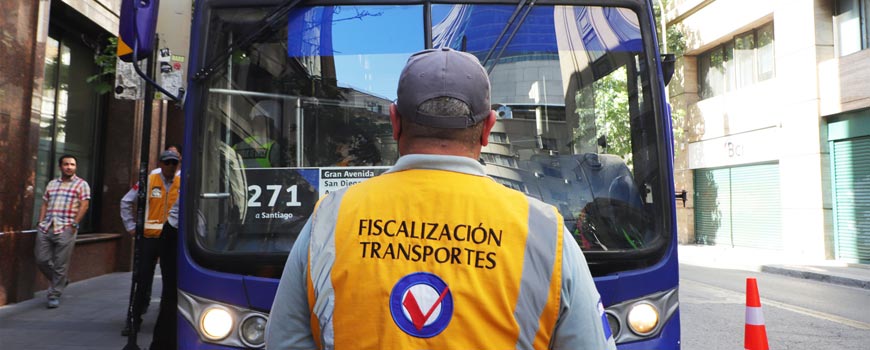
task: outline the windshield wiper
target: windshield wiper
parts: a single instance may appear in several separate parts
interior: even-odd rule
[[[228,58],[238,49],[249,45],[258,39],[266,35],[271,34],[275,24],[285,18],[289,11],[296,7],[302,0],[288,0],[282,4],[274,11],[265,18],[262,25],[256,30],[252,32],[240,40],[230,45],[223,53],[208,61],[205,67],[197,72],[192,79],[198,81],[206,78],[220,68],[222,64],[226,63]]]
[[[513,39],[516,34],[535,4],[536,0],[532,0],[528,2],[528,6],[526,6],[527,0],[521,0],[502,30],[487,53],[482,63],[482,66],[486,67],[489,60],[492,56],[492,54],[507,31],[512,26],[513,26],[517,16],[521,10],[525,7],[525,11],[520,18],[513,30],[504,43],[495,58],[493,65],[487,68],[487,73],[490,74],[502,56],[506,48]]]

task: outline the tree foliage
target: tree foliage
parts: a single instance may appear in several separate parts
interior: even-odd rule
[[[87,83],[91,84],[96,92],[101,95],[113,90],[115,71],[117,59],[117,37],[111,37],[107,39],[107,44],[100,50],[95,53],[94,57],[94,61],[100,71],[98,73],[90,76],[86,79]]]
[[[630,167],[632,160],[631,133],[629,114],[629,105],[626,67],[621,67],[593,83],[592,88],[594,92],[591,101],[578,92],[577,101],[578,108],[576,112],[581,116],[581,126],[575,134],[575,142],[582,142],[581,137],[593,128],[597,138],[605,135],[607,143],[606,153],[620,155]],[[661,48],[661,52],[674,53],[679,60],[685,50],[685,44],[683,33],[674,26],[668,26],[665,31],[667,42],[667,48]],[[685,110],[673,110],[671,117],[675,141],[681,139],[683,135],[683,119],[685,115]],[[655,22],[658,38],[662,38],[661,18],[662,12],[659,6],[659,2],[655,0],[654,5]],[[589,125],[584,127],[582,120],[584,115],[590,115],[594,122],[594,128]],[[666,7],[670,0],[663,0],[662,4]],[[660,39],[659,46],[664,43]]]
[[[593,83],[595,109],[594,107],[595,124],[598,136],[605,136],[607,143],[606,153],[620,155],[629,165],[632,157],[631,139],[629,115],[629,105],[627,79],[627,72],[625,67],[621,67]]]

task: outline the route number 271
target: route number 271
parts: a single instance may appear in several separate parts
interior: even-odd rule
[[[261,207],[262,203],[258,201],[263,192],[262,187],[258,185],[251,185],[246,189],[253,192],[247,203],[248,207]],[[271,192],[271,196],[267,205],[269,207],[274,207],[282,190],[282,185],[267,185],[266,190]],[[294,185],[286,188],[285,192],[290,193],[290,200],[285,205],[289,207],[297,207],[302,205],[302,203],[298,201],[297,185]]]

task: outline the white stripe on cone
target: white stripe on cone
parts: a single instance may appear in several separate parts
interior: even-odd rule
[[[765,325],[762,311],[762,307],[746,307],[745,320],[745,325],[761,326]]]

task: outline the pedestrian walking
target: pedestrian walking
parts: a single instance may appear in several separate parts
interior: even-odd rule
[[[490,84],[487,73],[473,55],[449,49],[431,49],[411,55],[399,78],[397,102],[390,109],[393,135],[402,157],[384,174],[348,188],[333,192],[322,199],[292,248],[273,303],[266,331],[267,349],[596,349],[615,349],[598,293],[582,253],[556,208],[501,185],[488,177],[478,159],[497,118],[490,105]]]
[[[77,159],[74,155],[64,155],[59,158],[58,163],[61,173],[60,177],[52,180],[47,184],[40,209],[37,234],[34,250],[37,265],[39,269],[49,282],[47,297],[47,308],[57,308],[60,304],[60,299],[64,289],[69,282],[68,273],[76,235],[79,229],[80,223],[88,209],[91,196],[91,191],[87,182],[76,175]]]

